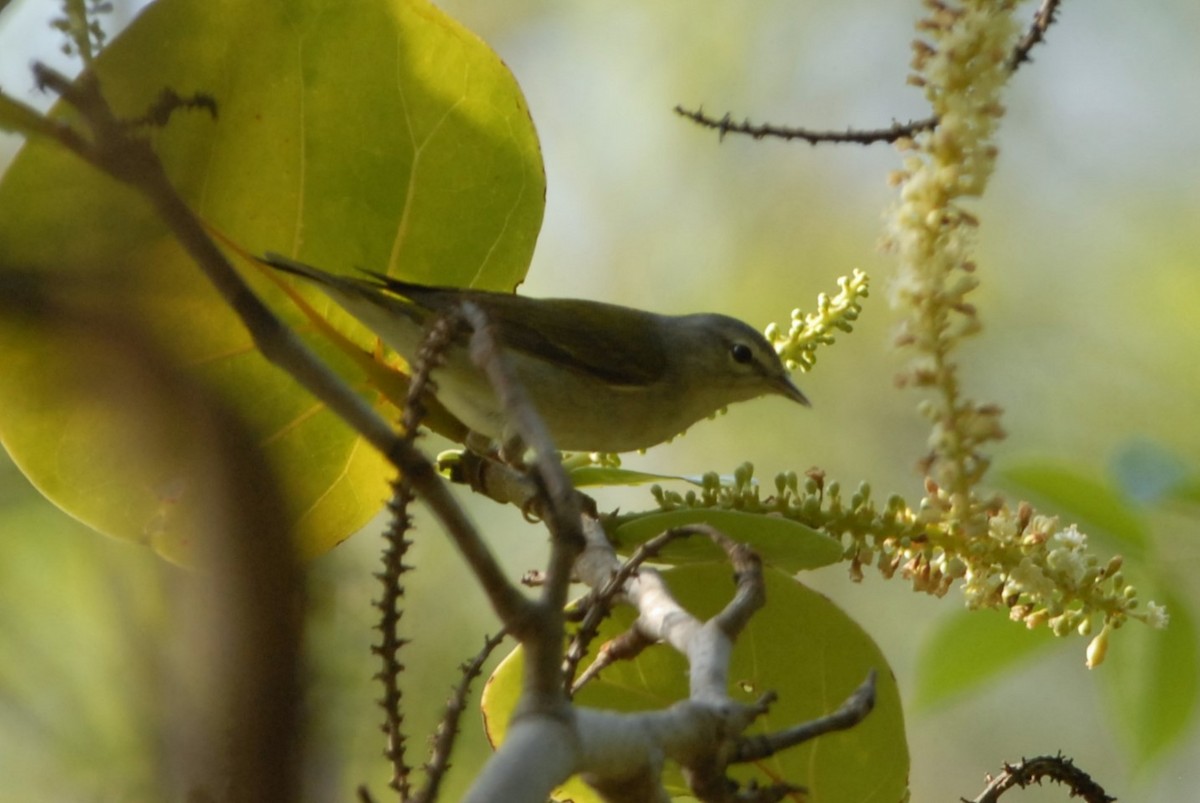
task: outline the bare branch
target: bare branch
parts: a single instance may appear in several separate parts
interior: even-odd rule
[[[389,785],[398,794],[401,801],[408,800],[412,789],[408,780],[412,769],[407,762],[403,729],[402,694],[398,679],[404,667],[397,658],[399,651],[408,641],[399,635],[403,589],[399,578],[410,569],[403,561],[411,542],[406,536],[412,524],[408,509],[414,498],[413,489],[407,473],[401,471],[393,484],[393,494],[388,506],[392,518],[384,534],[385,545],[381,555],[382,570],[375,575],[382,585],[382,596],[374,603],[381,616],[377,628],[381,636],[380,642],[371,646],[371,652],[381,659],[380,671],[375,675],[385,689],[378,702],[385,714],[382,729],[386,736],[385,755],[393,767]],[[430,385],[430,373],[440,362],[455,333],[455,321],[442,317],[436,320],[426,334],[414,363],[402,416],[403,439],[410,447],[414,445],[425,410],[423,402]]]
[[[1074,766],[1073,761],[1061,755],[1045,756],[1022,760],[1017,765],[1005,764],[1003,773],[990,780],[986,789],[970,803],[995,803],[1007,791],[1015,787],[1023,788],[1032,783],[1038,783],[1046,779],[1065,785],[1071,790],[1071,797],[1080,797],[1088,803],[1115,803],[1116,798],[1112,797],[1085,772]]]
[[[739,740],[731,763],[745,763],[759,760],[827,733],[852,728],[864,719],[874,707],[875,695],[876,671],[872,670],[866,679],[835,712],[820,718],[777,733],[745,737]]]
[[[925,118],[902,124],[895,122],[888,128],[871,130],[819,131],[798,127],[781,126],[768,123],[754,124],[748,118],[736,123],[729,112],[719,119],[705,114],[702,109],[691,110],[677,104],[673,110],[678,114],[691,120],[704,127],[717,130],[721,141],[730,133],[745,135],[757,140],[767,138],[782,139],[786,141],[801,140],[813,145],[821,143],[857,144],[866,145],[882,142],[892,143],[902,138],[911,137],[920,131],[933,128],[937,123],[937,117]]]
[[[581,569],[580,574],[597,578],[605,571],[612,571],[608,581],[593,590],[581,604],[585,612],[565,656],[563,668],[564,683],[573,695],[601,671],[616,660],[631,658],[632,641],[606,644],[586,672],[576,682],[574,678],[578,665],[587,653],[587,648],[598,633],[599,626],[608,615],[615,601],[624,594],[625,584],[644,562],[654,557],[672,540],[691,534],[681,529],[667,531],[640,545],[631,557],[614,569],[615,555],[598,520],[592,519],[584,521],[584,532],[588,545],[579,563],[595,559],[602,563],[602,567]],[[639,635],[640,640],[648,645],[650,641]]]
[[[1032,49],[1043,41],[1048,28],[1055,22],[1061,0],[1044,0],[1035,14],[1030,27],[1014,49],[1009,62],[1009,69],[1014,72],[1024,63],[1032,61],[1029,54]]]
[[[858,129],[848,128],[844,131],[819,131],[807,128],[786,126],[769,123],[754,124],[747,117],[740,122],[734,121],[730,112],[718,118],[705,114],[701,107],[694,110],[676,104],[674,111],[702,126],[717,131],[721,142],[730,133],[748,136],[756,140],[767,138],[789,141],[800,140],[813,145],[825,143],[870,145],[881,142],[893,143],[902,138],[910,138],[920,132],[935,128],[940,120],[933,116],[903,123],[893,122],[890,127],[878,129]],[[1024,63],[1031,62],[1030,51],[1043,41],[1048,28],[1054,23],[1062,0],[1043,0],[1028,30],[1014,48],[1009,60],[1009,69],[1014,72]]]
[[[508,634],[501,632],[487,638],[482,648],[471,661],[460,666],[462,677],[454,689],[436,733],[430,759],[426,766],[427,780],[419,792],[412,799],[414,803],[433,803],[437,798],[442,780],[450,765],[450,758],[458,734],[461,717],[468,707],[467,700],[472,684],[480,675],[487,659],[504,640]]]
[[[563,610],[566,605],[573,564],[583,548],[580,504],[558,456],[548,429],[508,362],[491,323],[483,309],[473,302],[461,304],[461,312],[472,328],[471,358],[486,374],[510,424],[525,444],[534,450],[537,475],[546,492],[545,520],[551,531],[551,549],[539,603],[535,608],[527,607],[521,621],[505,620],[506,625],[526,648],[525,683],[522,704],[550,710],[566,704],[566,698],[559,681],[564,623]]]

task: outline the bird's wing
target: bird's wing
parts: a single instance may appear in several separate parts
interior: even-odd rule
[[[662,379],[667,366],[667,354],[662,345],[657,316],[602,302],[568,299],[533,299],[512,294],[419,285],[371,274],[388,291],[435,312],[448,312],[463,300],[474,300],[494,319],[505,347],[527,353],[583,373],[601,377],[615,386],[636,387],[651,384]]]
[[[648,314],[598,302],[558,299],[550,303],[536,303],[505,311],[500,335],[508,347],[533,353],[586,374],[601,377],[612,385],[620,387],[638,387],[652,384],[663,379],[667,364],[667,356],[656,321]]]

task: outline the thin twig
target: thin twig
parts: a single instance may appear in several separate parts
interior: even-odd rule
[[[413,803],[431,803],[437,799],[441,783],[450,765],[450,759],[459,730],[459,724],[462,714],[468,709],[467,700],[472,684],[481,674],[486,661],[508,635],[502,631],[485,639],[482,649],[467,663],[460,667],[462,675],[451,696],[436,733],[429,761],[426,765],[426,782],[413,799]]]
[[[538,706],[559,706],[566,702],[560,683],[562,641],[565,625],[563,610],[566,604],[574,562],[584,547],[579,500],[558,456],[548,429],[508,361],[492,322],[480,305],[468,302],[461,305],[462,314],[473,329],[470,348],[472,359],[486,374],[510,424],[524,444],[533,449],[535,456],[534,467],[546,492],[545,521],[551,532],[551,546],[542,593],[537,607],[526,607],[527,618],[505,622],[526,649],[525,694],[533,696],[529,703]]]
[[[565,676],[565,680],[569,683],[569,694],[573,697],[587,684],[598,677],[603,670],[620,661],[632,660],[656,643],[635,626],[605,642],[598,651],[596,657],[576,679]],[[579,662],[586,653],[581,651],[570,668],[572,675],[577,668]]]
[[[768,138],[782,139],[786,141],[801,140],[813,145],[820,143],[858,144],[867,145],[883,142],[890,143],[936,126],[938,118],[932,117],[901,123],[895,122],[888,128],[871,130],[817,131],[805,128],[782,126],[768,123],[754,124],[748,118],[736,123],[729,112],[719,119],[706,115],[702,109],[690,110],[678,104],[673,110],[678,114],[691,120],[704,127],[717,130],[721,141],[730,133],[749,136],[757,140]]]
[[[664,547],[672,541],[690,534],[677,529],[664,532],[640,545],[629,558],[620,565],[602,587],[593,590],[581,603],[584,613],[565,655],[563,668],[564,684],[573,696],[586,681],[582,677],[578,683],[574,680],[578,665],[586,655],[588,647],[598,634],[599,626],[608,616],[616,599],[624,592],[626,582],[634,575],[643,563],[659,554]],[[598,673],[599,667],[592,671],[596,664],[595,660],[589,669],[590,677]]]
[[[824,734],[851,728],[863,720],[874,707],[875,697],[876,671],[871,669],[866,679],[843,703],[835,712],[777,733],[743,737],[737,743],[732,763],[743,763],[756,761]]]
[[[1014,49],[1009,61],[1009,69],[1014,72],[1024,63],[1033,61],[1029,54],[1032,49],[1043,41],[1048,29],[1055,21],[1061,0],[1044,0],[1035,14],[1030,27]]]
[[[718,118],[705,114],[701,107],[694,110],[676,104],[674,111],[702,126],[717,131],[721,142],[730,133],[748,136],[756,140],[770,138],[788,141],[799,140],[815,145],[821,143],[852,144],[868,145],[878,143],[893,143],[902,138],[910,138],[921,132],[935,128],[939,121],[937,115],[901,123],[895,122],[887,128],[864,130],[848,128],[844,131],[824,131],[766,123],[754,124],[747,117],[740,122],[734,121],[731,112]],[[1055,21],[1062,0],[1043,0],[1027,31],[1014,48],[1009,60],[1009,69],[1014,72],[1024,63],[1031,61],[1030,51],[1044,40],[1047,30]]]
[[[415,496],[406,472],[401,472],[393,484],[393,494],[388,504],[391,520],[384,534],[384,548],[381,554],[382,570],[375,575],[382,587],[381,598],[374,603],[381,617],[377,626],[381,639],[370,650],[381,659],[381,667],[375,677],[383,686],[383,695],[378,702],[384,712],[384,722],[381,727],[386,737],[384,754],[392,765],[389,786],[397,792],[401,801],[409,800],[411,788],[409,781],[411,770],[406,758],[406,738],[403,731],[402,691],[398,680],[404,666],[398,659],[399,650],[409,642],[400,636],[399,625],[403,612],[400,604],[403,597],[402,575],[411,569],[403,561],[412,543],[406,536],[412,525],[408,510]],[[412,369],[412,374],[402,414],[403,440],[413,446],[426,410],[423,401],[430,390],[430,373],[442,361],[442,356],[456,334],[457,321],[440,316],[423,339]]]
[[[1005,764],[1003,773],[990,781],[984,791],[972,801],[964,801],[964,803],[995,803],[1006,792],[1015,787],[1023,788],[1033,783],[1047,779],[1067,786],[1071,791],[1071,797],[1078,797],[1090,803],[1115,803],[1116,798],[1112,797],[1084,771],[1074,766],[1073,761],[1061,755],[1045,756],[1022,760],[1017,765]]]
[[[506,419],[516,430],[522,442],[534,450],[536,468],[547,492],[550,516],[548,522],[557,537],[574,537],[576,548],[581,549],[584,541],[579,530],[580,504],[554,446],[552,436],[525,389],[517,378],[503,351],[493,323],[479,305],[469,302],[462,305],[462,312],[474,331],[471,348],[473,360],[486,374],[504,410]],[[566,601],[568,580],[556,587],[547,589],[558,598],[547,602],[562,607]]]

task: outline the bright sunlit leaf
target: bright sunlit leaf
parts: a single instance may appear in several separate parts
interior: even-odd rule
[[[278,251],[341,273],[363,267],[423,282],[513,290],[528,266],[544,206],[544,179],[537,139],[520,91],[506,67],[482,41],[424,0],[213,2],[209,0],[160,0],[147,8],[101,55],[95,66],[103,90],[119,116],[140,117],[168,87],[183,96],[200,91],[217,102],[218,119],[202,111],[178,111],[163,128],[145,128],[176,187],[200,215],[250,252]],[[230,400],[253,426],[297,509],[294,522],[301,551],[310,555],[327,549],[363,525],[387,495],[387,471],[381,458],[285,375],[265,362],[234,315],[223,305],[141,199],[45,139],[29,142],[0,182],[0,274],[20,270],[42,277],[47,288],[136,319],[160,345]],[[187,467],[165,474],[112,447],[102,421],[72,401],[88,395],[68,368],[94,345],[77,339],[51,350],[8,328],[0,352],[9,356],[0,375],[0,439],[26,474],[54,502],[101,532],[136,541],[188,517]],[[275,285],[248,269],[248,279],[290,323],[305,323]],[[368,349],[375,342],[328,301],[314,296],[313,305]],[[327,345],[317,347],[350,380],[375,397],[350,359]]]

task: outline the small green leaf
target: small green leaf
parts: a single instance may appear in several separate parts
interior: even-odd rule
[[[750,703],[770,689],[780,697],[751,732],[774,732],[833,712],[873,668],[878,671],[876,707],[862,723],[847,731],[826,735],[754,765],[735,768],[731,773],[743,782],[755,779],[761,784],[784,780],[809,787],[809,799],[823,803],[894,803],[905,798],[909,762],[900,698],[891,670],[872,639],[832,602],[778,571],[766,572],[768,606],[756,614],[735,645],[730,674],[733,698]],[[684,659],[668,647],[661,645],[648,649],[632,661],[620,662],[608,668],[577,697],[577,703],[611,711],[658,710],[687,697],[687,668]],[[725,605],[733,589],[727,564],[681,566],[664,574],[678,602],[699,617],[711,617]],[[493,744],[500,743],[519,692],[521,665],[519,649],[507,658],[490,678],[483,700],[486,726]],[[612,638],[631,624],[632,612],[628,608],[617,610],[602,628],[602,639]],[[598,800],[582,782],[573,779],[555,798],[580,802]],[[681,777],[673,769],[666,780],[673,795],[687,794]]]
[[[1104,534],[1114,539],[1129,557],[1139,557],[1145,554],[1149,540],[1149,534],[1140,514],[1117,490],[1070,467],[1040,462],[1008,467],[999,474],[1018,491],[1033,496],[1035,501],[1048,506],[1044,513],[1061,515],[1065,519],[1064,524],[1077,521],[1088,534]]]
[[[734,539],[753,547],[766,564],[788,572],[795,572],[833,564],[841,559],[843,550],[839,542],[827,535],[798,522],[778,515],[756,514],[728,510],[689,508],[634,516],[623,520],[612,532],[618,550],[627,555],[638,545],[669,529],[696,523],[708,524]],[[708,539],[694,536],[672,542],[655,560],[664,563],[675,564],[726,560],[722,551]]]
[[[678,476],[643,472],[614,467],[587,465],[568,471],[571,481],[577,487],[603,487],[640,485],[653,482],[678,481],[692,482],[687,478]]]
[[[1051,647],[1057,640],[1047,627],[1028,629],[999,612],[990,610],[964,611],[957,612],[941,621],[920,648],[917,659],[915,706],[920,709],[933,708],[999,677]]]

